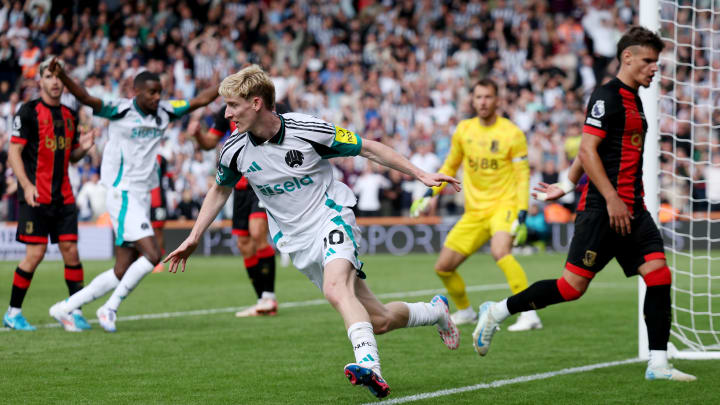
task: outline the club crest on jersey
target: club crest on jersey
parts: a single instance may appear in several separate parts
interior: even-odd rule
[[[493,153],[497,153],[499,149],[499,141],[495,140],[492,140],[491,142],[490,151]]]
[[[592,267],[595,263],[596,262],[597,254],[596,252],[590,250],[586,250],[585,255],[583,259],[583,264],[588,267]]]
[[[596,118],[600,118],[604,116],[605,112],[605,107],[604,100],[597,100],[593,106],[591,110],[591,113],[592,117]]]
[[[291,150],[286,153],[285,157],[285,161],[288,166],[292,168],[296,167],[301,166],[304,160],[304,155],[299,151],[295,150]]]

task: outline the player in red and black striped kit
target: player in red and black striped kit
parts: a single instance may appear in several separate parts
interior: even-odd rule
[[[14,118],[8,160],[18,180],[19,208],[19,216],[16,240],[26,245],[26,255],[17,267],[13,281],[9,308],[3,319],[4,325],[17,330],[36,330],[22,315],[21,307],[37,266],[44,258],[48,241],[58,244],[65,266],[65,278],[70,296],[83,287],[83,270],[78,255],[77,243],[78,237],[77,208],[68,175],[68,164],[81,160],[94,144],[94,131],[89,131],[78,135],[78,118],[76,112],[59,103],[64,87],[59,79],[48,70],[50,58],[40,65],[40,98],[25,103]],[[79,327],[90,328],[78,310],[73,315]]]
[[[164,246],[164,235],[163,231],[168,214],[166,194],[167,183],[171,178],[167,170],[168,162],[162,155],[157,155],[159,186],[151,190],[151,210],[150,215],[151,225],[154,231],[155,237],[163,256],[166,252]],[[153,268],[153,273],[158,273],[164,271],[164,264],[162,261]]]
[[[238,247],[243,257],[247,273],[252,283],[258,299],[257,304],[235,314],[239,317],[244,317],[270,315],[275,315],[277,311],[277,300],[274,292],[275,272],[275,249],[267,242],[268,228],[266,210],[261,205],[253,190],[248,187],[247,179],[243,177],[236,183],[233,193],[233,227],[232,232],[236,237]],[[196,131],[196,138],[200,147],[206,150],[214,148],[226,134],[235,130],[235,124],[224,117],[225,110],[223,106],[214,116],[213,124],[206,134]]]
[[[638,89],[649,86],[658,67],[657,62],[664,45],[656,34],[642,27],[634,26],[618,41],[617,56],[621,66],[617,77],[596,89],[590,98],[578,157],[571,167],[569,177],[570,184],[541,185],[535,198],[553,200],[572,190],[584,171],[590,179],[582,191],[578,207],[574,233],[562,277],[555,280],[545,280],[534,283],[525,290],[498,303],[486,302],[481,306],[478,323],[473,335],[475,349],[482,356],[487,354],[491,340],[500,323],[512,314],[578,299],[583,295],[592,279],[615,257],[627,276],[642,275],[647,287],[644,304],[644,316],[649,338],[650,359],[645,374],[647,380],[663,380],[694,381],[695,377],[678,370],[668,363],[667,350],[671,324],[671,273],[666,264],[662,236],[643,202],[642,154],[647,126]]]

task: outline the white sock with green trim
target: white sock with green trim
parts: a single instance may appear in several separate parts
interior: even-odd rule
[[[442,320],[444,314],[444,310],[434,306],[430,303],[422,302],[411,303],[403,302],[408,308],[409,313],[407,327],[412,327],[433,325]]]
[[[121,303],[139,283],[145,276],[153,270],[154,266],[146,257],[142,256],[132,263],[123,276],[112,295],[104,305],[107,308],[116,312]]]
[[[117,278],[112,268],[95,277],[89,284],[79,291],[74,294],[63,302],[61,308],[67,312],[71,312],[76,309],[105,295],[107,293],[115,288],[120,282]]]
[[[357,364],[367,368],[371,368],[379,374],[381,371],[379,355],[376,340],[373,331],[372,323],[367,322],[358,322],[351,325],[348,329],[348,336],[352,344]]]

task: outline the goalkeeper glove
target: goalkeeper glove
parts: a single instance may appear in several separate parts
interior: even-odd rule
[[[527,214],[527,210],[519,210],[517,217],[513,223],[511,233],[514,235],[513,246],[523,245],[527,241],[528,232],[527,227],[525,223]]]
[[[410,208],[410,217],[418,217],[421,213],[425,211],[431,200],[433,191],[429,188],[424,195],[420,198],[414,201],[413,202]]]

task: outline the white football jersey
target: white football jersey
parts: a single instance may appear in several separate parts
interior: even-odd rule
[[[189,110],[189,101],[182,100],[161,101],[155,115],[144,114],[137,105],[134,99],[121,99],[108,103],[103,102],[102,108],[94,114],[110,120],[108,131],[109,139],[104,148],[101,167],[101,183],[113,188],[143,192],[148,191],[158,186],[157,161],[158,146],[170,122],[181,117]]]
[[[355,206],[356,199],[351,190],[344,184],[334,179],[331,165],[327,158],[359,155],[363,141],[352,132],[312,116],[298,113],[279,114],[282,123],[279,132],[266,142],[249,132],[234,132],[225,143],[219,158],[216,181],[220,185],[232,187],[243,174],[267,210],[269,227],[274,241],[282,252],[291,252],[303,248],[307,241],[303,236],[314,234],[329,221],[344,224],[339,214],[342,208]]]

